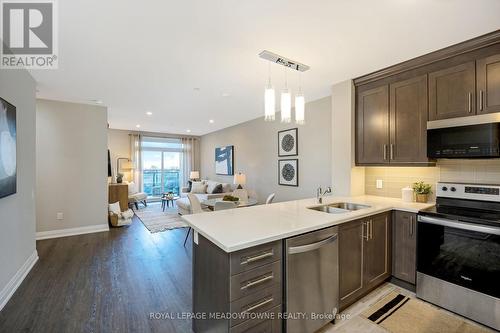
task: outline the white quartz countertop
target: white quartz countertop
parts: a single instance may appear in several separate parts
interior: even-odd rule
[[[307,208],[319,205],[315,198],[276,203],[268,205],[263,205],[189,215],[183,215],[182,218],[197,232],[215,244],[227,253],[231,252],[317,230],[390,210],[399,210],[416,213],[420,210],[434,205],[434,203],[423,204],[419,203],[405,203],[401,199],[372,196],[340,197],[331,196],[323,198],[323,204],[339,202],[347,202],[367,205],[371,207],[355,211],[337,214],[333,214],[312,210]]]

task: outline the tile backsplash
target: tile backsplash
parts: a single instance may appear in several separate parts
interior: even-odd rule
[[[440,181],[496,184],[500,184],[500,160],[496,159],[490,160],[440,160],[436,167],[365,167],[365,194],[372,195],[401,198],[401,188],[408,186],[417,181],[422,181],[431,184],[434,192],[436,182]],[[383,180],[383,188],[379,189],[376,188],[376,180]],[[435,200],[435,193],[430,196],[430,200]]]

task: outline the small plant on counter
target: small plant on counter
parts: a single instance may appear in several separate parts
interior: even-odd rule
[[[231,195],[225,195],[222,200],[224,201],[228,201],[237,202],[239,201],[239,198],[237,197],[235,197]]]
[[[420,203],[426,203],[428,200],[428,195],[432,193],[431,188],[433,187],[429,184],[427,184],[422,181],[418,182],[415,182],[412,187],[416,195],[416,201]]]

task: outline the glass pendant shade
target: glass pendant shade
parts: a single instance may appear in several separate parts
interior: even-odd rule
[[[298,93],[295,97],[295,119],[296,123],[301,125],[305,123],[305,99],[303,94],[302,93]]]
[[[270,84],[266,86],[265,91],[265,121],[271,121],[275,120],[275,92],[273,87]]]
[[[292,122],[291,121],[291,94],[288,88],[286,88],[282,91],[281,96],[281,122],[286,123]]]

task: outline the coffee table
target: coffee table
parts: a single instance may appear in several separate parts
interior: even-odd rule
[[[167,194],[163,194],[161,200],[161,204],[162,211],[165,211],[166,207],[169,207],[171,203],[173,209],[174,205],[174,201],[180,198],[177,196],[168,197]]]

